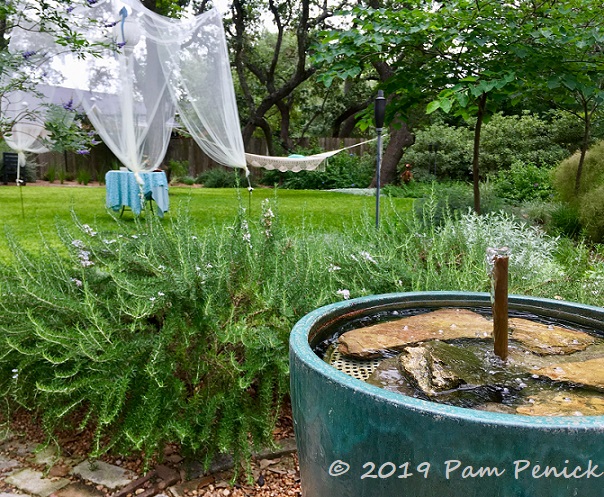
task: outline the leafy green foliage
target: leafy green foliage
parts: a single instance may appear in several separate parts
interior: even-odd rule
[[[200,174],[196,179],[196,183],[200,183],[207,188],[233,188],[246,183],[245,176],[241,170],[235,169],[227,169],[220,167],[211,169]]]
[[[84,169],[80,169],[77,173],[77,182],[80,184],[84,185],[88,185],[91,179],[91,175],[89,171]]]
[[[547,169],[569,155],[567,149],[556,142],[557,135],[572,124],[560,115],[544,118],[528,113],[506,116],[498,112],[490,121],[483,126],[480,164],[485,175],[510,169],[515,162],[530,164]],[[412,164],[414,177],[419,180],[434,177],[461,180],[467,180],[471,177],[473,137],[470,128],[449,126],[441,123],[436,123],[424,129],[416,131],[416,143],[405,152],[404,161]]]
[[[178,181],[182,184],[191,186],[195,184],[195,178],[187,175],[179,178],[178,177]]]
[[[402,184],[398,186],[392,185],[385,185],[381,190],[382,194],[390,197],[407,198],[421,198],[430,196],[432,186],[430,183],[417,181],[413,180],[407,184]]]
[[[169,160],[168,164],[167,173],[170,182],[178,182],[184,177],[188,175],[189,165],[188,161]]]
[[[551,219],[549,229],[555,234],[566,236],[570,238],[576,238],[581,234],[583,229],[581,224],[578,207],[565,203],[561,203],[552,210],[551,215]]]
[[[52,105],[48,106],[45,118],[45,128],[50,134],[50,138],[45,140],[45,144],[49,150],[52,150],[57,152],[72,151],[78,154],[85,155],[89,153],[89,149],[100,142],[96,138],[96,134],[89,124],[84,125],[81,123],[85,120],[85,116],[77,114],[75,110],[72,108],[73,102],[68,102],[64,106]]]
[[[523,163],[517,160],[507,171],[500,171],[493,179],[495,192],[501,197],[514,202],[522,202],[534,200],[544,200],[552,198],[554,191],[551,183],[551,168],[539,167],[532,163]]]
[[[591,148],[587,152],[583,166],[582,180],[579,186],[579,196],[604,183],[604,141],[600,141]],[[580,155],[576,153],[560,163],[554,170],[553,181],[554,186],[561,199],[567,202],[572,202],[576,201],[574,191],[575,181]]]
[[[560,161],[568,156],[568,152],[562,146],[555,142],[553,123],[556,118],[546,119],[528,112],[524,112],[520,115],[505,116],[500,113],[495,114],[483,128],[483,137],[481,141],[481,168],[485,174],[510,168],[516,162],[521,162],[547,168],[555,165]]]
[[[415,144],[405,151],[404,162],[412,164],[413,176],[417,180],[432,178],[448,178],[454,180],[467,180],[471,177],[472,165],[472,133],[467,127],[455,127],[437,123],[423,130],[417,130]]]
[[[459,182],[452,182],[450,183],[434,183],[432,186],[433,190],[432,194],[420,199],[415,203],[415,207],[418,218],[425,219],[425,213],[426,209],[431,208],[430,221],[439,225],[446,221],[449,217],[464,214],[471,210],[473,206],[473,190],[470,184]],[[501,210],[504,206],[504,201],[496,195],[492,186],[490,183],[482,183],[481,187],[482,209],[484,213],[496,212]]]
[[[185,219],[169,234],[152,218],[139,235],[98,234],[88,225],[80,226],[82,233],[77,239],[64,232],[63,237],[70,254],[68,259],[57,258],[51,251],[38,260],[14,245],[20,277],[14,278],[6,267],[2,271],[2,310],[8,312],[1,329],[8,332],[2,344],[3,394],[29,409],[43,409],[43,426],[50,432],[69,422],[71,413],[82,408],[96,431],[93,457],[113,448],[123,451],[139,450],[151,457],[165,441],[179,442],[186,448],[211,455],[218,450],[246,454],[250,451],[240,445],[251,432],[254,444],[269,443],[272,424],[287,383],[287,336],[291,321],[280,316],[293,315],[286,309],[273,309],[288,294],[263,296],[266,274],[247,280],[256,269],[256,257],[249,242],[247,221],[243,219],[202,241],[193,234]],[[270,227],[264,223],[260,243],[271,248]],[[32,293],[23,307],[23,293]],[[263,271],[281,269],[262,266]]]
[[[600,141],[587,151],[583,167],[583,171],[578,193],[575,197],[575,182],[580,156],[579,152],[560,163],[553,172],[553,185],[561,200],[569,204],[569,212],[576,212],[578,216],[578,221],[591,240],[597,242],[604,240],[604,209],[602,205],[602,195],[604,191],[604,141]],[[578,224],[575,219],[565,231],[570,229],[575,230],[574,225]]]
[[[56,178],[56,170],[54,166],[49,166],[46,173],[44,179],[50,182],[50,183],[54,183],[54,182]]]

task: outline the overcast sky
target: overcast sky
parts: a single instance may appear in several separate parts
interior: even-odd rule
[[[229,5],[230,0],[212,0],[213,3],[216,8],[222,13],[224,13],[228,11]]]

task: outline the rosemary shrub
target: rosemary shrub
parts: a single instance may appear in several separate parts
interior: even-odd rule
[[[288,332],[299,318],[316,307],[345,298],[396,291],[444,290],[489,291],[485,259],[487,246],[511,246],[511,292],[549,297],[580,298],[586,303],[603,304],[598,287],[604,278],[603,258],[586,247],[565,244],[503,214],[448,216],[435,222],[437,203],[433,195],[419,216],[406,212],[384,217],[378,231],[369,216],[361,217],[356,229],[347,233],[330,233],[280,226],[276,200],[264,200],[261,213],[255,219],[242,209],[232,224],[198,228],[184,212],[162,221],[152,216],[138,223],[138,235],[118,222],[114,231],[102,233],[78,222],[59,228],[67,256],[58,254],[50,245],[44,253],[27,253],[14,238],[9,240],[15,261],[0,266],[0,392],[9,411],[20,406],[39,414],[49,437],[61,430],[94,429],[93,457],[110,450],[126,453],[139,450],[148,458],[160,453],[165,443],[179,442],[183,448],[208,462],[219,452],[232,453],[239,461],[248,461],[254,447],[271,443],[272,430],[288,387]]]

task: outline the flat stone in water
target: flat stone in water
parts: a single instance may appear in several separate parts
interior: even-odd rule
[[[340,335],[338,349],[343,355],[366,359],[383,356],[392,351],[399,351],[408,345],[435,339],[444,340],[450,340],[460,338],[482,338],[491,336],[493,327],[492,322],[475,312],[465,309],[454,309],[446,308],[427,313],[378,324],[350,331]]]
[[[529,396],[525,405],[517,407],[516,412],[520,414],[532,416],[599,416],[604,415],[604,396],[595,392],[591,392],[576,390],[565,391],[551,390],[544,390],[534,395]]]
[[[534,373],[541,376],[545,376],[555,381],[564,381],[595,388],[604,391],[604,357],[577,362],[566,362],[545,367],[534,371]]]
[[[406,345],[432,340],[452,340],[460,338],[484,338],[492,336],[493,322],[478,313],[465,309],[455,309],[445,308],[431,312],[352,330],[341,335],[338,340],[338,351],[345,356],[366,359],[385,356],[390,353],[401,351]],[[539,355],[552,355],[571,354],[585,350],[596,341],[595,337],[587,333],[519,318],[509,318],[510,340],[520,343],[527,349]]]
[[[399,361],[398,356],[393,358],[384,359],[366,381],[367,383],[384,389],[392,392],[396,392],[404,395],[412,397],[417,395],[417,391],[401,373],[399,367]]]
[[[518,385],[517,377],[527,375],[513,367],[506,366],[493,356],[491,343],[483,340],[466,340],[462,343],[450,344],[439,341],[433,341],[406,347],[398,357],[401,374],[427,398],[441,402],[469,407],[491,400],[501,401],[505,395],[513,393]]]
[[[367,381],[374,385],[409,396],[442,403],[501,413],[555,416],[604,415],[604,341],[587,333],[519,318],[510,318],[509,358],[505,364],[493,355],[492,321],[477,313],[466,309],[440,309],[436,311],[349,331],[339,337],[338,352],[359,360],[386,356],[399,352],[396,357],[383,360]]]
[[[596,342],[595,337],[584,332],[566,329],[558,326],[549,325],[521,318],[509,318],[510,339],[522,343],[524,347],[537,354],[544,355],[569,354],[585,350],[585,349]]]

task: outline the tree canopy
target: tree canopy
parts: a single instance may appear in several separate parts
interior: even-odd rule
[[[351,29],[335,29],[323,34],[323,51],[317,59],[331,67],[321,79],[328,85],[338,78],[370,77],[378,64],[387,64],[392,72],[381,85],[392,98],[389,114],[392,120],[396,115],[406,117],[414,105],[423,104],[428,113],[438,111],[455,114],[475,124],[474,160],[475,210],[480,211],[478,184],[479,178],[479,152],[481,124],[495,111],[524,103],[528,97],[542,93],[544,79],[551,100],[568,101],[570,91],[575,93],[574,99],[583,102],[589,99],[593,104],[600,101],[602,62],[602,18],[596,14],[602,2],[569,0],[536,2],[527,0],[500,2],[473,0],[454,0],[447,2],[416,0],[389,4],[375,1],[357,6],[345,13],[351,20]],[[577,97],[577,91],[586,93]]]

